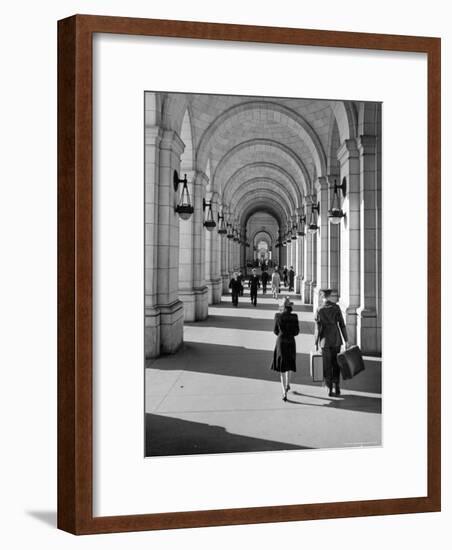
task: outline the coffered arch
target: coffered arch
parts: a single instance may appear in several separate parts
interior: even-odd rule
[[[255,101],[247,101],[231,107],[220,114],[215,119],[204,132],[199,143],[197,161],[199,168],[202,169],[206,165],[212,145],[215,141],[216,134],[220,132],[222,128],[232,124],[235,118],[241,117],[249,111],[255,112],[254,116],[264,124],[269,120],[276,120],[286,127],[291,128],[297,133],[300,139],[306,146],[310,153],[317,174],[322,175],[326,173],[326,156],[322,146],[321,142],[316,133],[304,117],[295,111],[279,103],[268,101],[257,100]]]
[[[292,180],[300,181],[303,189],[303,194],[309,194],[311,187],[311,177],[302,161],[289,147],[276,141],[268,139],[254,139],[238,144],[227,152],[218,164],[213,175],[213,184],[217,190],[222,190],[224,185],[241,166],[248,164],[252,164],[260,162],[268,162],[276,165],[280,167],[290,174]]]
[[[252,180],[257,177],[261,177],[280,182],[292,195],[298,207],[302,205],[303,199],[301,183],[297,183],[290,173],[278,164],[267,162],[255,162],[246,164],[237,169],[223,186],[223,196],[226,197],[233,195],[236,190],[246,182]]]

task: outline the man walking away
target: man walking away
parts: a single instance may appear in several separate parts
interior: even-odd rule
[[[294,281],[295,273],[293,267],[294,266],[290,266],[289,275],[288,273],[289,279],[289,291],[293,291],[294,289]]]
[[[340,391],[339,383],[340,377],[340,369],[337,360],[337,356],[340,351],[342,343],[341,333],[348,349],[348,338],[346,328],[340,307],[336,303],[338,299],[337,291],[333,291],[330,289],[321,290],[323,302],[316,312],[315,319],[316,326],[315,335],[316,350],[320,344],[322,350],[323,368],[323,375],[328,391],[328,396],[340,396]],[[333,384],[335,391],[333,395]]]
[[[242,286],[240,281],[238,277],[238,273],[234,271],[233,277],[230,281],[229,286],[230,290],[231,288],[232,304],[235,307],[239,306],[238,305],[238,299],[240,291],[241,286]]]
[[[259,277],[256,272],[256,268],[253,268],[251,277],[250,277],[248,282],[248,286],[250,289],[250,294],[251,302],[255,307],[257,304],[257,292],[260,285]]]
[[[262,279],[262,286],[263,294],[266,294],[267,289],[267,285],[269,277],[267,269],[262,272],[261,281]]]
[[[243,281],[244,278],[241,269],[238,273],[238,279],[240,283],[240,285],[239,296],[243,297],[244,290]]]
[[[287,287],[288,273],[287,266],[284,266],[282,274],[283,276],[283,283],[285,287]]]

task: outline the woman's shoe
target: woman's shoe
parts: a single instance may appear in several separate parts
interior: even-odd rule
[[[282,396],[282,400],[285,402],[287,402],[287,392]]]

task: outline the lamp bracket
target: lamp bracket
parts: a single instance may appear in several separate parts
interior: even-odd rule
[[[341,189],[342,193],[342,195],[345,199],[347,187],[346,178],[344,177],[341,184],[340,185],[336,183],[336,180],[335,180],[333,188],[335,193],[337,193],[337,189]]]
[[[174,170],[173,175],[173,181],[174,191],[177,191],[180,183],[188,184],[187,183],[187,176],[188,175],[184,174],[184,178],[180,178],[178,173],[177,170]]]

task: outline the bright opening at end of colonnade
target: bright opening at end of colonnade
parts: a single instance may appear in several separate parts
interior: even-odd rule
[[[242,96],[145,91],[145,286],[146,456],[381,445],[381,319],[382,301],[381,198],[382,104],[375,102]],[[364,359],[364,370],[348,380],[340,366],[344,349],[359,349]]]

